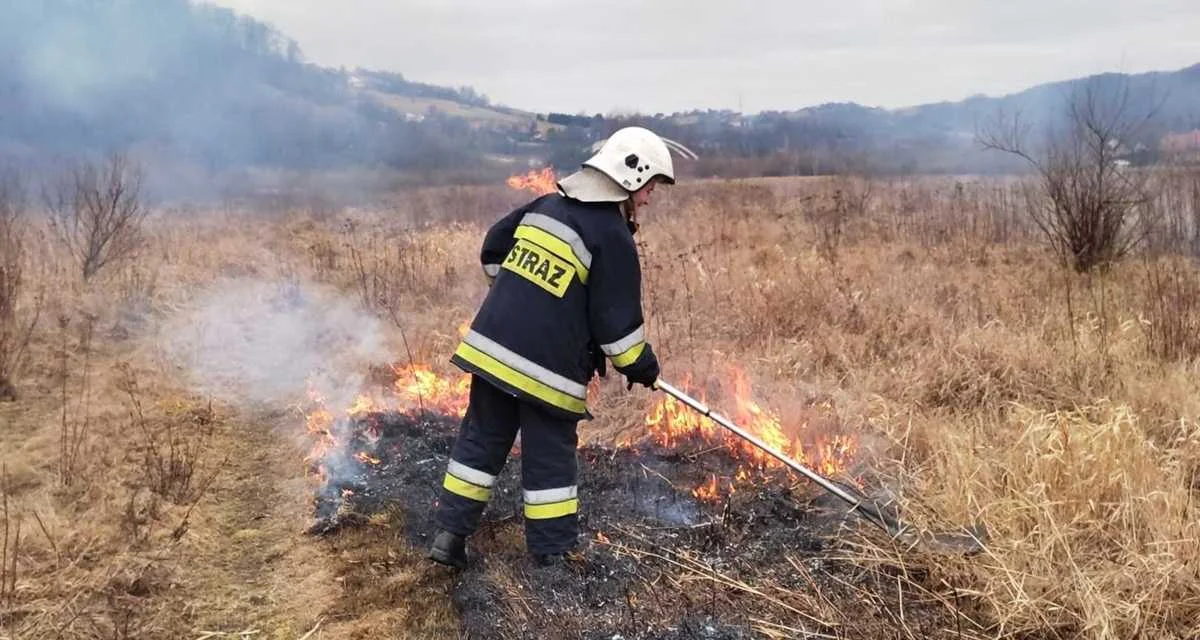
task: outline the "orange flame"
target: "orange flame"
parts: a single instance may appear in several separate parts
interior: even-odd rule
[[[734,422],[779,452],[829,477],[844,475],[858,453],[858,442],[852,435],[838,435],[828,438],[821,434],[806,434],[806,423],[794,429],[786,429],[778,412],[764,406],[755,400],[745,372],[735,367],[731,375],[734,412],[731,417]],[[749,465],[740,468],[726,486],[727,493],[734,493],[737,488],[753,482],[754,476],[768,470],[784,467],[780,461],[751,444],[722,429],[710,419],[701,416],[669,395],[658,400],[649,411],[645,421],[652,438],[660,446],[674,448],[693,440],[731,448]],[[693,490],[693,495],[700,500],[715,501],[721,498],[721,485],[715,475],[709,481]],[[707,405],[706,393],[692,391],[692,380],[684,379],[680,387]]]
[[[448,415],[461,417],[465,415],[470,386],[470,376],[464,373],[453,379],[437,375],[426,365],[418,364],[406,367],[392,367],[396,377],[393,388],[396,400],[410,409],[422,408],[427,411],[435,411]]]
[[[393,381],[386,393],[373,395],[361,394],[353,398],[345,408],[339,412],[330,407],[323,395],[310,384],[309,393],[310,402],[305,412],[306,429],[312,442],[311,449],[305,458],[310,470],[323,485],[329,479],[327,465],[339,455],[351,455],[346,449],[354,438],[372,445],[380,438],[378,425],[355,423],[372,414],[392,411],[406,413],[429,411],[460,417],[466,414],[471,376],[464,374],[448,377],[437,374],[428,365],[418,364],[411,366],[392,366]],[[365,464],[378,465],[383,461],[373,455],[361,451],[353,454],[353,458]]]
[[[694,489],[692,493],[697,499],[708,502],[720,501],[721,496],[716,475],[712,475],[708,482]]]
[[[311,405],[305,413],[307,429],[313,444],[305,461],[323,483],[327,478],[327,466],[338,455],[352,455],[345,451],[352,439],[372,444],[380,437],[376,427],[354,423],[373,413],[392,411],[408,413],[430,411],[460,417],[466,414],[471,378],[466,374],[447,376],[438,374],[427,364],[392,367],[393,380],[383,393],[357,395],[341,412],[331,408],[321,394],[310,388]],[[859,443],[853,435],[829,435],[808,432],[808,424],[786,425],[778,412],[755,399],[747,376],[742,369],[733,368],[724,391],[731,392],[732,420],[782,453],[828,477],[844,475],[858,454]],[[778,460],[721,428],[717,424],[669,396],[663,395],[649,409],[643,419],[651,438],[660,446],[670,448],[698,444],[729,448],[744,463],[731,478],[719,479],[715,475],[691,492],[698,500],[715,501],[761,479],[765,472],[783,467]],[[690,376],[678,386],[707,404],[706,390],[695,390]],[[377,465],[383,461],[366,451],[352,454],[360,463]],[[632,438],[625,437],[617,447],[622,448],[633,446]],[[350,425],[361,431],[353,433],[342,433]]]
[[[557,188],[557,177],[552,167],[546,167],[540,170],[532,170],[523,176],[515,175],[508,178],[506,182],[507,186],[513,189],[529,191],[536,195],[543,195],[555,192]]]
[[[356,459],[363,463],[373,465],[377,465],[381,464],[381,460],[365,452],[358,452],[355,456]]]
[[[717,426],[710,420],[701,416],[685,405],[677,401],[673,397],[665,396],[647,415],[645,422],[658,445],[669,448],[675,448],[684,440],[693,435],[697,435],[706,440],[712,439],[716,434]],[[692,385],[690,376],[683,380],[682,388],[687,389]],[[706,396],[702,393],[700,397],[701,402],[706,402]]]

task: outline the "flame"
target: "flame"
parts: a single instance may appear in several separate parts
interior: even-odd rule
[[[779,413],[755,400],[746,373],[739,368],[733,368],[729,378],[732,388],[733,422],[754,435],[772,448],[828,477],[844,476],[858,453],[858,442],[853,435],[828,436],[808,433],[807,424],[785,426]],[[731,494],[741,487],[751,484],[769,470],[784,468],[783,463],[755,446],[720,428],[717,424],[669,396],[663,396],[647,412],[645,423],[655,443],[672,449],[691,442],[731,448],[743,464],[725,486],[725,492]],[[715,474],[706,483],[691,491],[696,498],[705,501],[715,501],[721,499],[722,487]],[[678,386],[704,403],[708,403],[705,391],[694,392],[691,379],[687,378]]]
[[[705,440],[714,439],[718,426],[670,396],[665,396],[647,415],[645,422],[656,442],[663,447],[676,448],[682,441],[696,435]],[[683,380],[682,389],[691,388],[691,380],[690,376]],[[700,402],[706,402],[706,394],[700,393]]]
[[[381,423],[373,416],[386,412],[410,413],[435,412],[458,417],[465,415],[469,395],[470,375],[441,376],[427,365],[417,364],[409,366],[392,366],[393,380],[384,393],[358,394],[339,412],[310,382],[308,393],[310,401],[304,412],[307,431],[312,444],[305,460],[310,471],[323,487],[329,482],[331,470],[335,472],[346,461],[352,459],[364,464],[377,465],[382,464],[382,459],[366,451],[351,451],[362,444],[373,452],[381,436]]]
[[[700,500],[710,502],[719,501],[721,496],[716,475],[712,475],[708,482],[692,490],[693,496]]]
[[[320,474],[325,475],[321,463],[328,454],[337,447],[337,440],[332,433],[336,421],[334,415],[326,407],[323,397],[314,389],[310,385],[309,394],[313,401],[315,407],[306,413],[306,430],[314,442],[312,447],[305,459],[308,464],[317,466]]]
[[[393,381],[381,392],[357,395],[342,409],[333,408],[311,384],[309,394],[311,401],[305,412],[306,427],[313,445],[305,459],[311,471],[325,486],[331,470],[336,472],[345,461],[352,459],[364,464],[379,465],[382,461],[375,453],[383,423],[374,416],[384,412],[418,413],[434,412],[461,417],[466,414],[471,380],[469,374],[443,376],[424,363],[392,367]],[[691,492],[698,500],[714,502],[762,480],[767,473],[782,468],[784,464],[669,396],[663,395],[646,412],[644,422],[653,441],[663,448],[688,446],[723,447],[732,451],[741,463],[733,475],[719,478],[715,474]],[[729,397],[733,421],[778,451],[828,477],[844,476],[858,454],[858,441],[854,436],[811,433],[807,423],[785,424],[779,412],[756,399],[745,371],[733,367],[720,388]],[[680,388],[708,404],[706,389],[696,390],[690,376],[681,381]],[[617,447],[624,448],[635,446],[627,435]],[[365,444],[366,451],[351,451]],[[459,326],[460,333],[470,325]]]
[[[405,367],[393,367],[396,378],[392,389],[396,398],[402,405],[412,409],[421,409],[461,417],[465,415],[467,406],[470,386],[470,374],[464,374],[451,378],[440,376],[431,370],[427,365],[419,364]]]
[[[351,417],[359,417],[379,411],[381,407],[374,399],[364,395],[358,395],[352,402],[350,406],[346,411],[346,414]]]
[[[378,465],[382,463],[381,459],[372,456],[365,452],[361,451],[356,453],[354,457],[361,462],[372,465]]]
[[[557,177],[552,167],[546,167],[540,170],[532,170],[523,176],[515,175],[508,178],[506,182],[507,186],[513,189],[529,191],[536,195],[543,195],[555,192],[557,188]]]
[[[597,543],[604,544],[610,544],[610,539],[602,532],[597,530],[595,538]]]

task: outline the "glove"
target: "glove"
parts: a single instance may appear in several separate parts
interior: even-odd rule
[[[651,346],[648,342],[644,348],[643,352],[635,366],[623,372],[627,381],[627,390],[631,390],[635,383],[653,389],[661,373],[659,364]]]

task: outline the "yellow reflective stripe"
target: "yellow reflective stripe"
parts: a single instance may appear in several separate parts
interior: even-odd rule
[[[633,364],[640,356],[644,350],[645,346],[645,342],[641,342],[629,349],[617,355],[611,356],[611,360],[616,367],[625,367]]]
[[[472,500],[482,502],[487,502],[491,494],[491,489],[472,484],[447,473],[445,476],[443,484],[444,488],[453,493]]]
[[[640,343],[645,342],[645,332],[643,324],[626,336],[612,343],[601,345],[602,352],[611,357],[626,351]]]
[[[576,498],[578,494],[578,489],[576,485],[571,486],[551,489],[537,490],[525,490],[523,493],[524,503],[529,504],[543,504],[560,502]]]
[[[480,470],[468,466],[451,458],[447,466],[447,473],[465,481],[480,487],[491,488],[495,483],[497,477]]]
[[[562,517],[577,513],[579,503],[578,499],[571,499],[566,501],[544,504],[526,504],[524,507],[524,514],[527,519],[549,519]]]
[[[577,414],[586,414],[586,401],[559,391],[508,366],[491,356],[464,342],[456,349],[456,355],[510,385],[552,405]]]
[[[578,233],[571,227],[563,222],[541,213],[531,212],[522,217],[520,224],[535,227],[546,231],[570,245],[577,257],[583,262],[584,266],[590,269],[592,259],[592,255]]]
[[[488,337],[473,330],[469,330],[462,341],[495,359],[504,365],[538,381],[556,390],[570,395],[581,400],[586,400],[588,390],[586,385],[576,382],[538,364],[510,350]]]
[[[576,254],[569,244],[556,236],[542,229],[527,225],[519,225],[514,234],[515,238],[527,240],[551,252],[575,266],[577,274],[582,283],[587,284],[589,272],[588,268]]]

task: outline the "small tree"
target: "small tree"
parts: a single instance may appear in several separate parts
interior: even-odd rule
[[[106,265],[128,259],[137,253],[142,244],[141,226],[148,212],[141,200],[142,174],[140,168],[132,165],[124,155],[116,154],[99,163],[82,163],[75,166],[62,177],[47,198],[54,234],[68,249],[79,265],[84,281],[88,281]]]
[[[1032,143],[1019,115],[1007,120],[1002,117],[977,137],[984,147],[1012,154],[1027,162],[1039,179],[1031,199],[1030,216],[1062,260],[1080,273],[1108,266],[1124,256],[1148,234],[1152,226],[1148,188],[1149,173],[1135,168],[1123,159],[1143,136],[1157,109],[1145,96],[1133,96],[1127,82],[1115,82],[1100,77],[1076,84],[1066,103],[1065,116],[1060,124],[1052,125],[1042,144]]]

